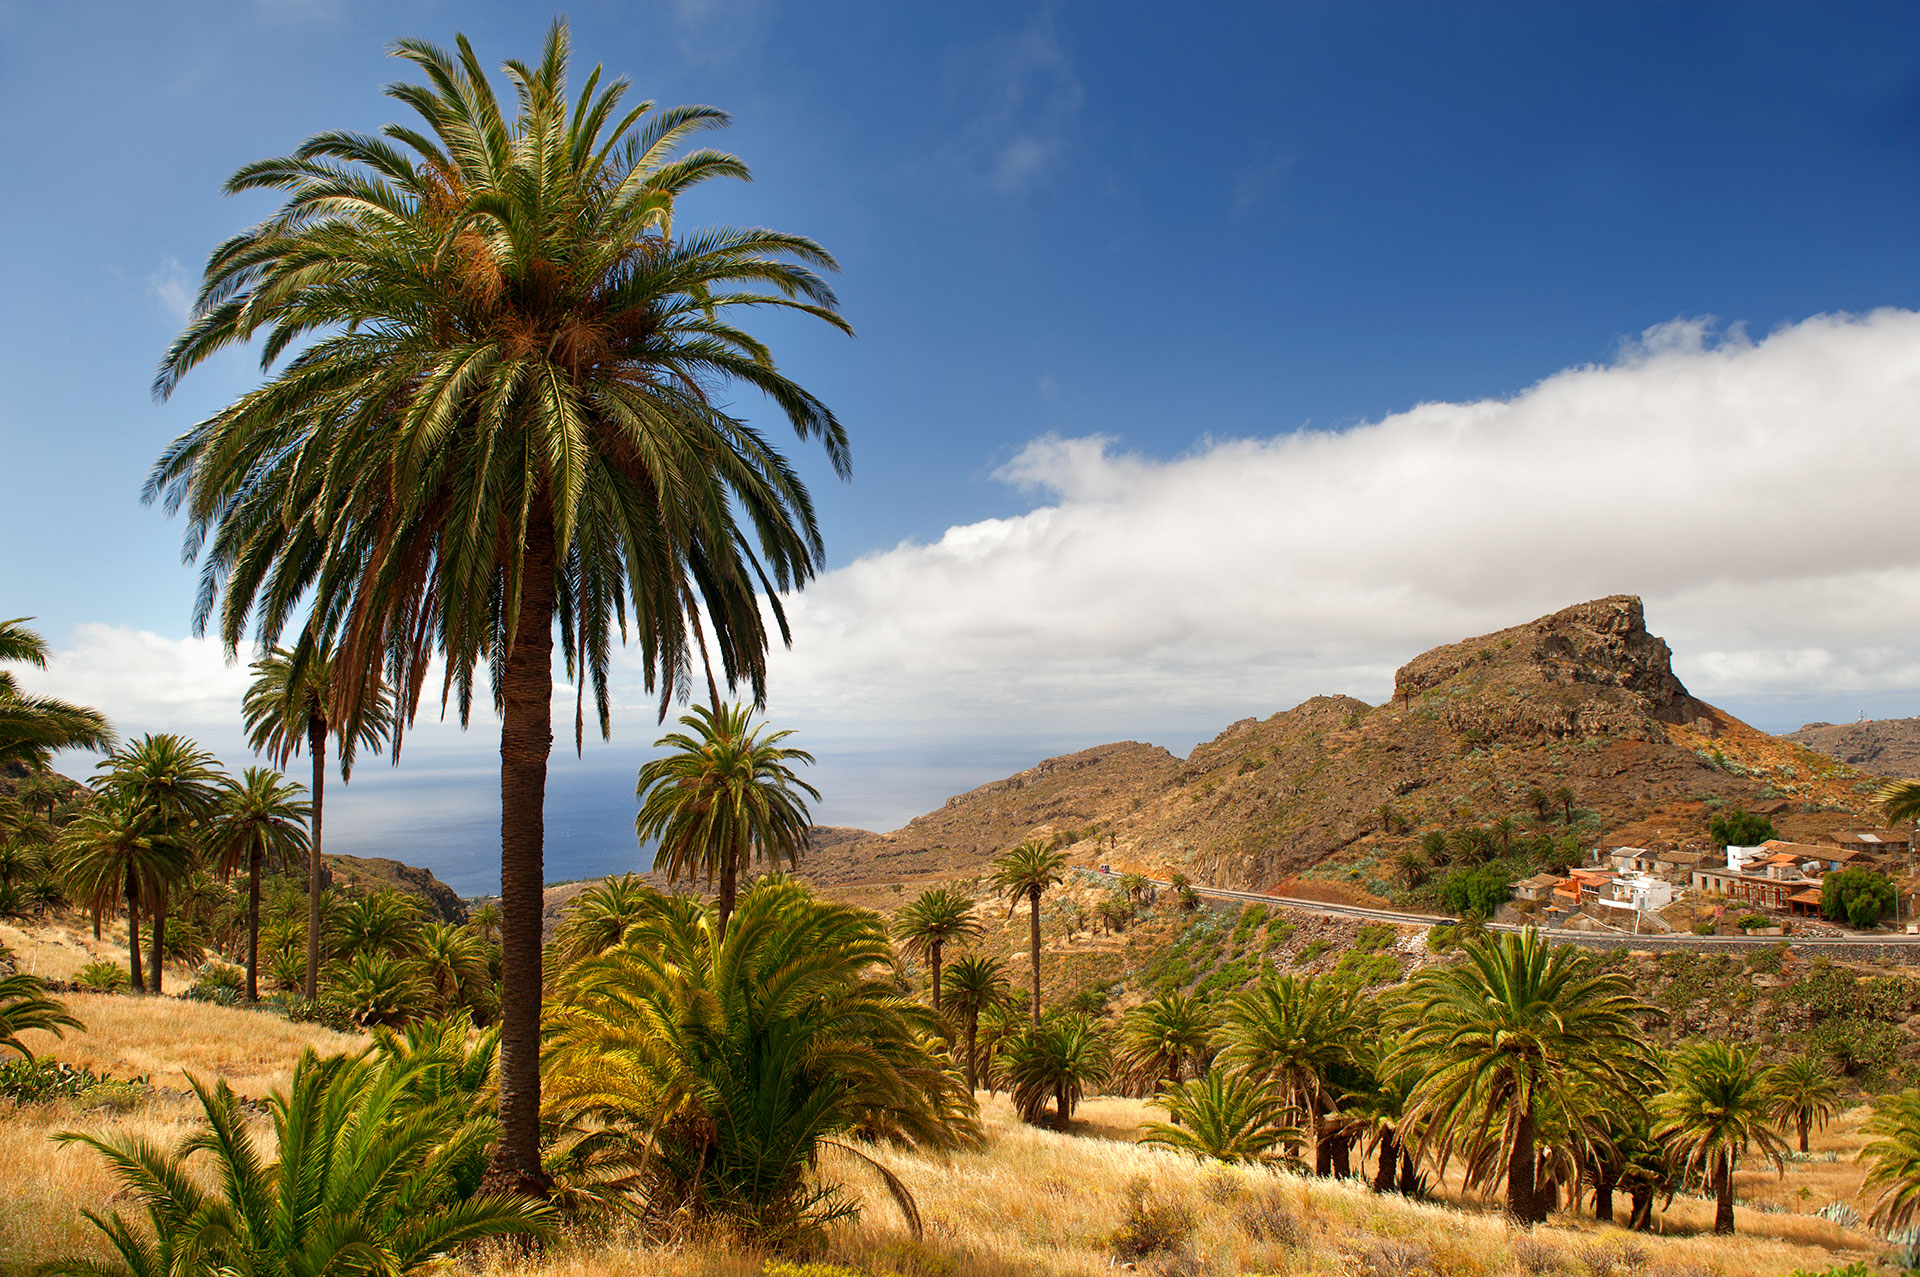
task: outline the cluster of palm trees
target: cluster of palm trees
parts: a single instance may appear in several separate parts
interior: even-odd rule
[[[1131,1008],[1112,1023],[1072,1006],[1045,1011],[1039,1000],[1038,899],[1063,876],[1064,858],[1056,848],[1029,841],[996,860],[994,884],[1031,907],[1033,993],[1014,999],[998,961],[969,954],[935,977],[932,1010],[944,1009],[964,1042],[969,1085],[1006,1086],[1025,1120],[1067,1122],[1081,1096],[1103,1086],[1152,1096],[1170,1120],[1149,1125],[1148,1141],[1220,1160],[1302,1164],[1309,1144],[1316,1174],[1353,1174],[1356,1155],[1375,1158],[1372,1184],[1379,1190],[1417,1191],[1426,1165],[1438,1174],[1458,1162],[1468,1189],[1504,1192],[1507,1212],[1529,1224],[1590,1193],[1597,1215],[1611,1220],[1615,1192],[1629,1195],[1631,1225],[1650,1228],[1654,1199],[1683,1187],[1702,1187],[1716,1199],[1716,1230],[1733,1230],[1733,1173],[1751,1153],[1779,1160],[1797,1133],[1800,1149],[1839,1106],[1839,1081],[1823,1063],[1805,1055],[1766,1065],[1753,1049],[1709,1040],[1661,1052],[1647,1033],[1656,1009],[1636,997],[1626,976],[1574,946],[1548,944],[1536,931],[1469,939],[1458,961],[1425,969],[1405,985],[1371,992],[1336,976],[1273,974],[1216,1004],[1178,989]],[[939,967],[943,945],[980,934],[975,902],[949,887],[933,887],[896,913],[894,928],[909,949]],[[1920,1205],[1920,1191],[1889,1170],[1890,1211]],[[1883,1116],[1885,1148],[1900,1146],[1896,1118]],[[1920,1173],[1920,1134],[1904,1152]]]

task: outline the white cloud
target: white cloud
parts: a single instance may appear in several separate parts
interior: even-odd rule
[[[1071,61],[1062,46],[1051,14],[1043,10],[999,50],[987,74],[981,112],[971,128],[976,157],[989,185],[1003,193],[1023,192],[1043,182],[1048,168],[1064,153],[1070,132],[1084,99],[1084,91]]]
[[[1092,736],[1197,733],[1325,691],[1385,699],[1394,667],[1431,645],[1517,623],[1577,601],[1619,591],[1644,595],[1652,628],[1674,644],[1680,675],[1708,699],[1807,698],[1920,689],[1920,540],[1909,513],[1920,464],[1920,314],[1886,310],[1862,317],[1821,316],[1753,341],[1737,330],[1715,341],[1705,320],[1668,323],[1625,345],[1611,364],[1564,370],[1506,401],[1426,404],[1358,428],[1203,441],[1189,456],[1160,461],[1127,453],[1112,438],[1035,439],[999,475],[1046,501],[1028,514],[952,528],[935,544],[905,544],[828,574],[791,603],[796,647],[776,660],[775,709],[785,720],[850,734],[946,732],[966,736],[1080,729]]]
[[[157,301],[170,320],[183,324],[190,318],[194,293],[193,283],[180,261],[168,256],[146,280],[150,296]]]

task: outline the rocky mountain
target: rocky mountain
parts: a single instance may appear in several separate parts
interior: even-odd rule
[[[1920,718],[1864,720],[1846,724],[1809,723],[1784,738],[1867,772],[1898,778],[1920,777]]]
[[[825,886],[977,875],[991,854],[1029,835],[1066,836],[1076,864],[1184,872],[1216,885],[1268,889],[1308,872],[1365,895],[1383,885],[1393,854],[1428,831],[1509,818],[1576,834],[1583,843],[1684,846],[1704,843],[1712,814],[1729,805],[1767,810],[1784,836],[1809,837],[1870,817],[1872,780],[1833,758],[1759,731],[1690,695],[1673,673],[1668,645],[1647,631],[1640,599],[1616,595],[1416,656],[1397,672],[1393,699],[1377,707],[1347,696],[1321,696],[1263,719],[1242,719],[1182,759],[1154,746],[1128,741],[1057,758],[958,796],[898,830],[817,849],[805,872]],[[1535,790],[1569,794],[1558,812],[1531,801]]]

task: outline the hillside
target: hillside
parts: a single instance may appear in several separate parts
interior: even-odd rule
[[[1152,745],[1119,742],[1054,759],[956,797],[896,831],[817,849],[805,872],[822,885],[841,886],[973,875],[991,854],[1030,834],[1067,836],[1077,864],[1180,871],[1216,885],[1264,890],[1303,874],[1340,877],[1358,895],[1384,891],[1389,860],[1425,832],[1507,818],[1557,823],[1584,842],[1687,846],[1705,842],[1712,815],[1728,805],[1764,809],[1784,837],[1807,838],[1869,818],[1873,779],[1805,746],[1759,731],[1690,694],[1673,673],[1667,643],[1647,631],[1639,598],[1615,595],[1416,656],[1397,672],[1393,699],[1378,707],[1347,696],[1319,696],[1268,718],[1238,721],[1182,759]],[[1530,792],[1570,791],[1565,811],[1535,811]]]
[[[1847,764],[1877,775],[1900,778],[1920,777],[1920,718],[1866,720],[1844,724],[1817,722],[1807,724],[1783,738]]]

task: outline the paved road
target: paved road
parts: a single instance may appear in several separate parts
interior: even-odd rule
[[[1193,890],[1201,896],[1272,904],[1325,916],[1348,917],[1406,925],[1425,926],[1456,925],[1457,917],[1365,908],[1306,899],[1194,885]],[[1593,932],[1557,930],[1544,932],[1551,939],[1578,942],[1588,940],[1607,943],[1627,942],[1644,947],[1715,947],[1748,948],[1772,945],[1777,937],[1701,936],[1685,933],[1635,935],[1625,932],[1601,931]],[[1820,948],[1854,946],[1877,946],[1892,947],[1920,945],[1920,935],[1897,933],[1874,933],[1835,937],[1787,937],[1793,948]],[[1514,924],[1490,924],[1490,929],[1516,931],[1524,929]],[[1095,870],[1096,875],[1117,881],[1122,875]],[[1145,879],[1159,887],[1170,887],[1168,880]]]

